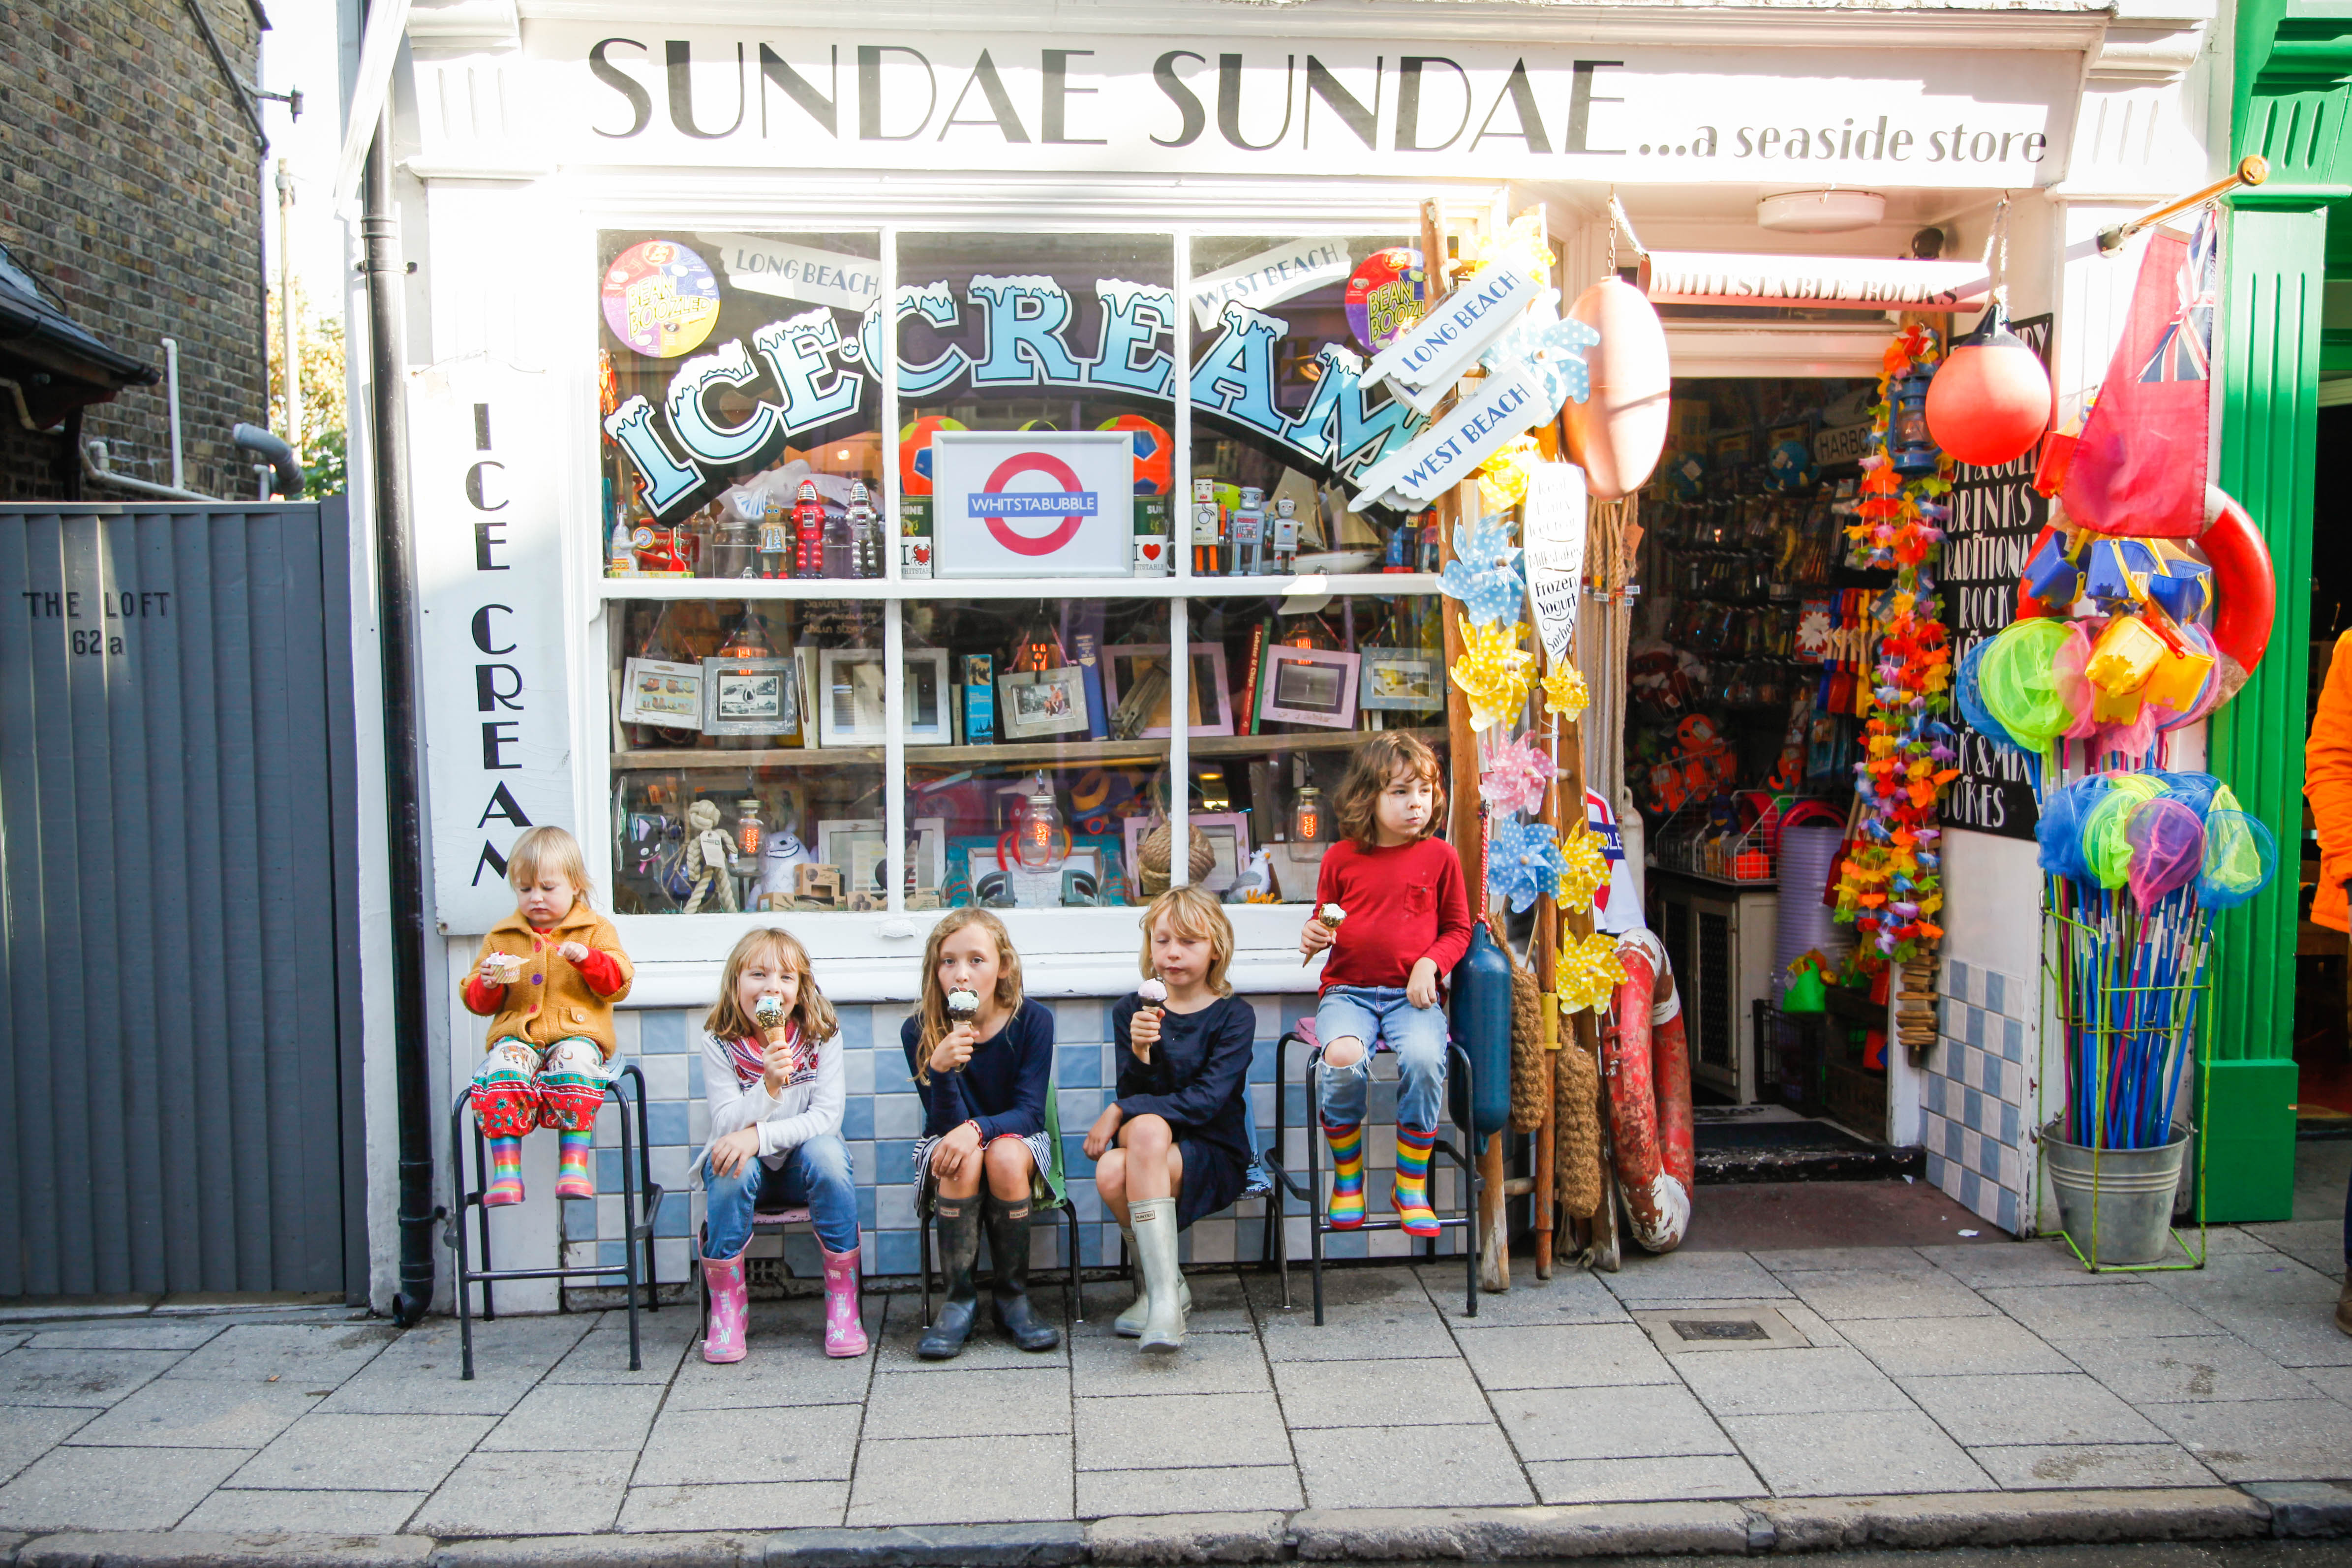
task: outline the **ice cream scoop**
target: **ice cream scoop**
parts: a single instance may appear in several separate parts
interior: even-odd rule
[[[754,1006],[754,1018],[766,1038],[766,1043],[772,1045],[784,1037],[789,1028],[782,998],[772,994],[760,996]]]
[[[1155,977],[1144,979],[1137,989],[1137,995],[1144,1005],[1138,1016],[1148,1010],[1156,1017],[1167,999],[1167,987]],[[1148,1064],[1150,1058],[1149,1043],[1132,1041],[1132,1046],[1139,1059]]]
[[[1311,917],[1336,934],[1345,916],[1345,911],[1339,904],[1327,902],[1321,905]],[[1311,964],[1314,955],[1310,952],[1302,961],[1302,967]]]
[[[502,952],[493,952],[485,956],[480,966],[480,972],[485,979],[494,984],[511,984],[520,980],[523,961],[519,955]]]
[[[968,1020],[976,1016],[980,1003],[977,994],[968,989],[960,988],[949,993],[946,998],[947,1010],[950,1018],[959,1021]]]

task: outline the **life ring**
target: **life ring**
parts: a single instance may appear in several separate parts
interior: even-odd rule
[[[1689,1058],[1685,1026],[1661,943],[1645,931],[1629,934],[1617,950],[1628,979],[1612,999],[1613,1025],[1607,1032],[1604,1070],[1608,1087],[1614,1163],[1633,1239],[1650,1253],[1669,1253],[1684,1241],[1691,1219],[1695,1182],[1695,1152]]]
[[[2276,603],[2276,586],[2272,561],[2263,538],[2243,508],[2217,487],[2207,485],[2204,522],[2195,539],[2211,569],[2213,602],[2211,636],[2217,657],[2219,693],[2214,708],[2234,697],[2261,661],[2273,629]],[[2032,595],[2021,575],[2017,590],[2018,619],[2064,615],[2070,606],[2052,605]],[[2029,561],[2062,530],[2054,523],[2045,526],[2027,553]]]

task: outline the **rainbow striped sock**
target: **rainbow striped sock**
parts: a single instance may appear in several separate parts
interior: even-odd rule
[[[1435,1139],[1433,1131],[1418,1131],[1401,1124],[1398,1129],[1397,1163],[1392,1203],[1402,1220],[1402,1229],[1411,1236],[1428,1237],[1439,1235],[1438,1220],[1430,1205],[1427,1187],[1431,1153]]]
[[[1328,1211],[1330,1226],[1339,1229],[1359,1228],[1364,1221],[1364,1142],[1361,1123],[1339,1125],[1325,1121],[1323,1129],[1332,1154],[1334,1174]]]
[[[492,1136],[488,1139],[491,1177],[481,1200],[486,1207],[521,1204],[525,1196],[520,1170],[521,1139],[514,1136]]]
[[[591,1164],[594,1142],[593,1130],[559,1130],[559,1163],[556,1189],[559,1198],[593,1198],[597,1193]]]

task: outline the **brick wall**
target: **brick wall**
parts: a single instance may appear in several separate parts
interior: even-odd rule
[[[162,336],[180,341],[185,485],[228,498],[252,495],[253,474],[227,437],[236,421],[265,422],[267,390],[262,352],[260,145],[182,0],[0,0],[0,239],[52,288],[77,321],[116,350],[163,365]],[[108,440],[113,467],[152,482],[170,482],[167,404],[162,388],[132,387],[85,415],[84,437]],[[57,499],[53,438],[16,439],[0,441],[0,500]],[[249,83],[257,77],[259,31],[244,0],[197,0],[236,72]]]

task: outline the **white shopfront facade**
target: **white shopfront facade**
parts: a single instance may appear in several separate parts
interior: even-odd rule
[[[1608,266],[1612,188],[1654,249],[1890,257],[1931,223],[1972,258],[2001,193],[2011,193],[2011,314],[2052,313],[2062,417],[2098,380],[2132,276],[2089,244],[2105,223],[2208,178],[2210,5],[2176,0],[2136,19],[2104,9],[1594,8],[1507,5],[669,6],[467,0],[414,12],[393,91],[409,309],[430,884],[447,962],[434,1007],[437,1106],[471,1073],[482,1026],[455,999],[482,931],[512,905],[495,867],[524,823],[562,823],[581,837],[604,906],[631,882],[628,819],[744,785],[804,809],[811,852],[822,821],[878,826],[876,910],[618,914],[638,974],[622,1038],[652,1083],[657,1172],[674,1192],[662,1275],[684,1278],[687,1159],[702,1136],[690,1047],[728,947],[751,924],[785,923],[810,946],[827,993],[851,1015],[853,1119],[874,1269],[895,1273],[912,1257],[907,1089],[896,1043],[935,907],[956,893],[921,830],[938,792],[1045,776],[1069,817],[1095,800],[1086,765],[1126,764],[1181,818],[1287,817],[1299,782],[1334,783],[1342,732],[1175,733],[1125,749],[1108,740],[909,743],[910,655],[1054,633],[1143,645],[1222,646],[1239,683],[1244,601],[1410,648],[1435,604],[1433,576],[1324,541],[1341,571],[1234,580],[1202,570],[1180,531],[1194,478],[1302,477],[1308,509],[1380,451],[1379,396],[1318,384],[1347,370],[1285,316],[1381,246],[1412,245],[1429,197],[1465,248],[1539,207],[1570,298]],[[906,576],[900,427],[952,407],[1011,429],[1026,418],[1141,413],[1171,437],[1172,574],[1115,578]],[[881,659],[882,732],[838,753],[787,756],[781,742],[690,758],[616,719],[616,688],[652,627],[683,646],[694,615],[729,634],[754,611],[778,657],[791,639],[868,648]],[[615,472],[675,493],[662,525],[793,457],[820,475],[871,479],[887,543],[878,577],[740,580],[607,575]],[[1080,1131],[1108,1091],[1100,1013],[1136,979],[1131,909],[1008,907],[1032,991],[1062,1015],[1064,1131]],[[2032,840],[1958,831],[1949,844],[1947,973],[1996,973],[2036,990]],[[727,302],[708,339],[670,358],[617,356],[598,289],[618,247],[673,239],[709,262]],[[1876,374],[1886,320],[1669,322],[1676,376]],[[1259,1001],[1265,1042],[1312,1002],[1294,946],[1307,889],[1234,907],[1236,991]],[[1767,234],[1755,221],[1759,195],[1830,185],[1885,193],[1883,223],[1840,235]],[[611,1248],[615,1219],[540,1201],[500,1215],[511,1249]],[[1933,1063],[1895,1068],[1890,1135],[1941,1138]],[[371,1035],[371,1173],[392,1168],[388,1045]],[[390,1176],[371,1173],[379,1295],[396,1254]],[[1192,1240],[1195,1257],[1256,1256],[1249,1216]],[[639,394],[652,441],[607,438]],[[1199,698],[1191,659],[1171,661],[1174,710]],[[1591,776],[1613,785],[1618,760],[1590,755]],[[859,300],[898,300],[891,328]],[[1253,761],[1277,777],[1253,803]]]

